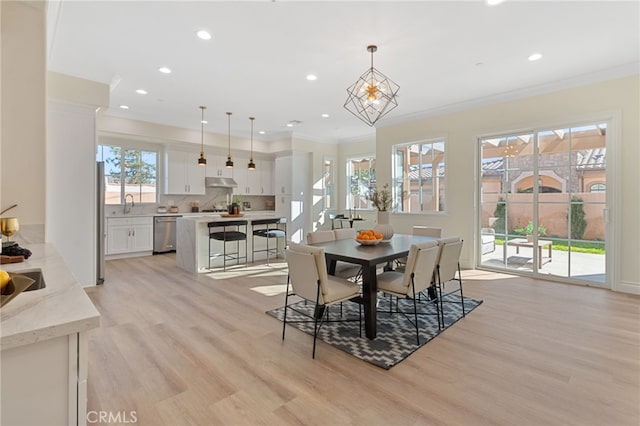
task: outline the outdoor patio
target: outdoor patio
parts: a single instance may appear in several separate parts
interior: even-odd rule
[[[565,277],[569,277],[569,262],[571,261],[570,269],[572,278],[595,282],[599,284],[605,284],[605,255],[574,252],[569,257],[569,252],[551,249],[551,260],[548,256],[548,248],[544,247],[542,251],[542,267],[538,269],[538,273]],[[495,245],[495,251],[482,255],[481,265],[496,268],[505,268],[505,257],[507,270],[533,271],[533,247],[520,247],[518,254],[516,247],[510,245],[506,247],[506,254],[503,245]]]

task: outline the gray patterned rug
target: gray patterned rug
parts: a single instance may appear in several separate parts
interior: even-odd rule
[[[418,312],[434,314],[419,316],[420,346],[416,345],[415,327],[403,314],[388,314],[389,304],[387,297],[379,297],[377,320],[377,337],[373,341],[364,337],[364,317],[362,337],[359,336],[358,305],[351,302],[344,302],[342,317],[354,321],[324,323],[317,338],[348,353],[382,368],[388,369],[397,364],[462,318],[462,309],[458,296],[450,295],[444,298],[445,325],[442,330],[438,330],[438,323],[434,304],[418,303]],[[302,301],[291,305],[287,312],[287,323],[313,336],[313,303],[306,304]],[[483,302],[465,297],[465,310],[467,315]],[[283,321],[284,306],[267,312],[267,314]],[[400,310],[413,312],[413,302],[409,300],[400,300]],[[340,306],[333,306],[330,311],[329,320],[340,320]],[[290,323],[288,321],[305,321]]]

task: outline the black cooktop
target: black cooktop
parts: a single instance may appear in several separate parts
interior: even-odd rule
[[[203,212],[227,212],[227,209],[204,209],[200,211]]]

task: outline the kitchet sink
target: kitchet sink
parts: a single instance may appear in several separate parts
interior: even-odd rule
[[[34,280],[34,283],[22,291],[29,291],[38,290],[46,287],[46,285],[42,271],[38,268],[33,269],[29,269],[17,271],[12,271],[12,274],[17,274],[25,276]]]

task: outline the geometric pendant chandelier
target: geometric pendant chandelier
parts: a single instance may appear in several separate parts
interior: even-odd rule
[[[397,107],[397,93],[400,87],[394,82],[375,68],[373,65],[373,53],[377,51],[377,46],[373,45],[369,45],[367,49],[371,54],[371,67],[359,77],[357,81],[347,89],[348,97],[344,105],[345,108],[370,126],[372,126],[381,118],[392,110]]]

